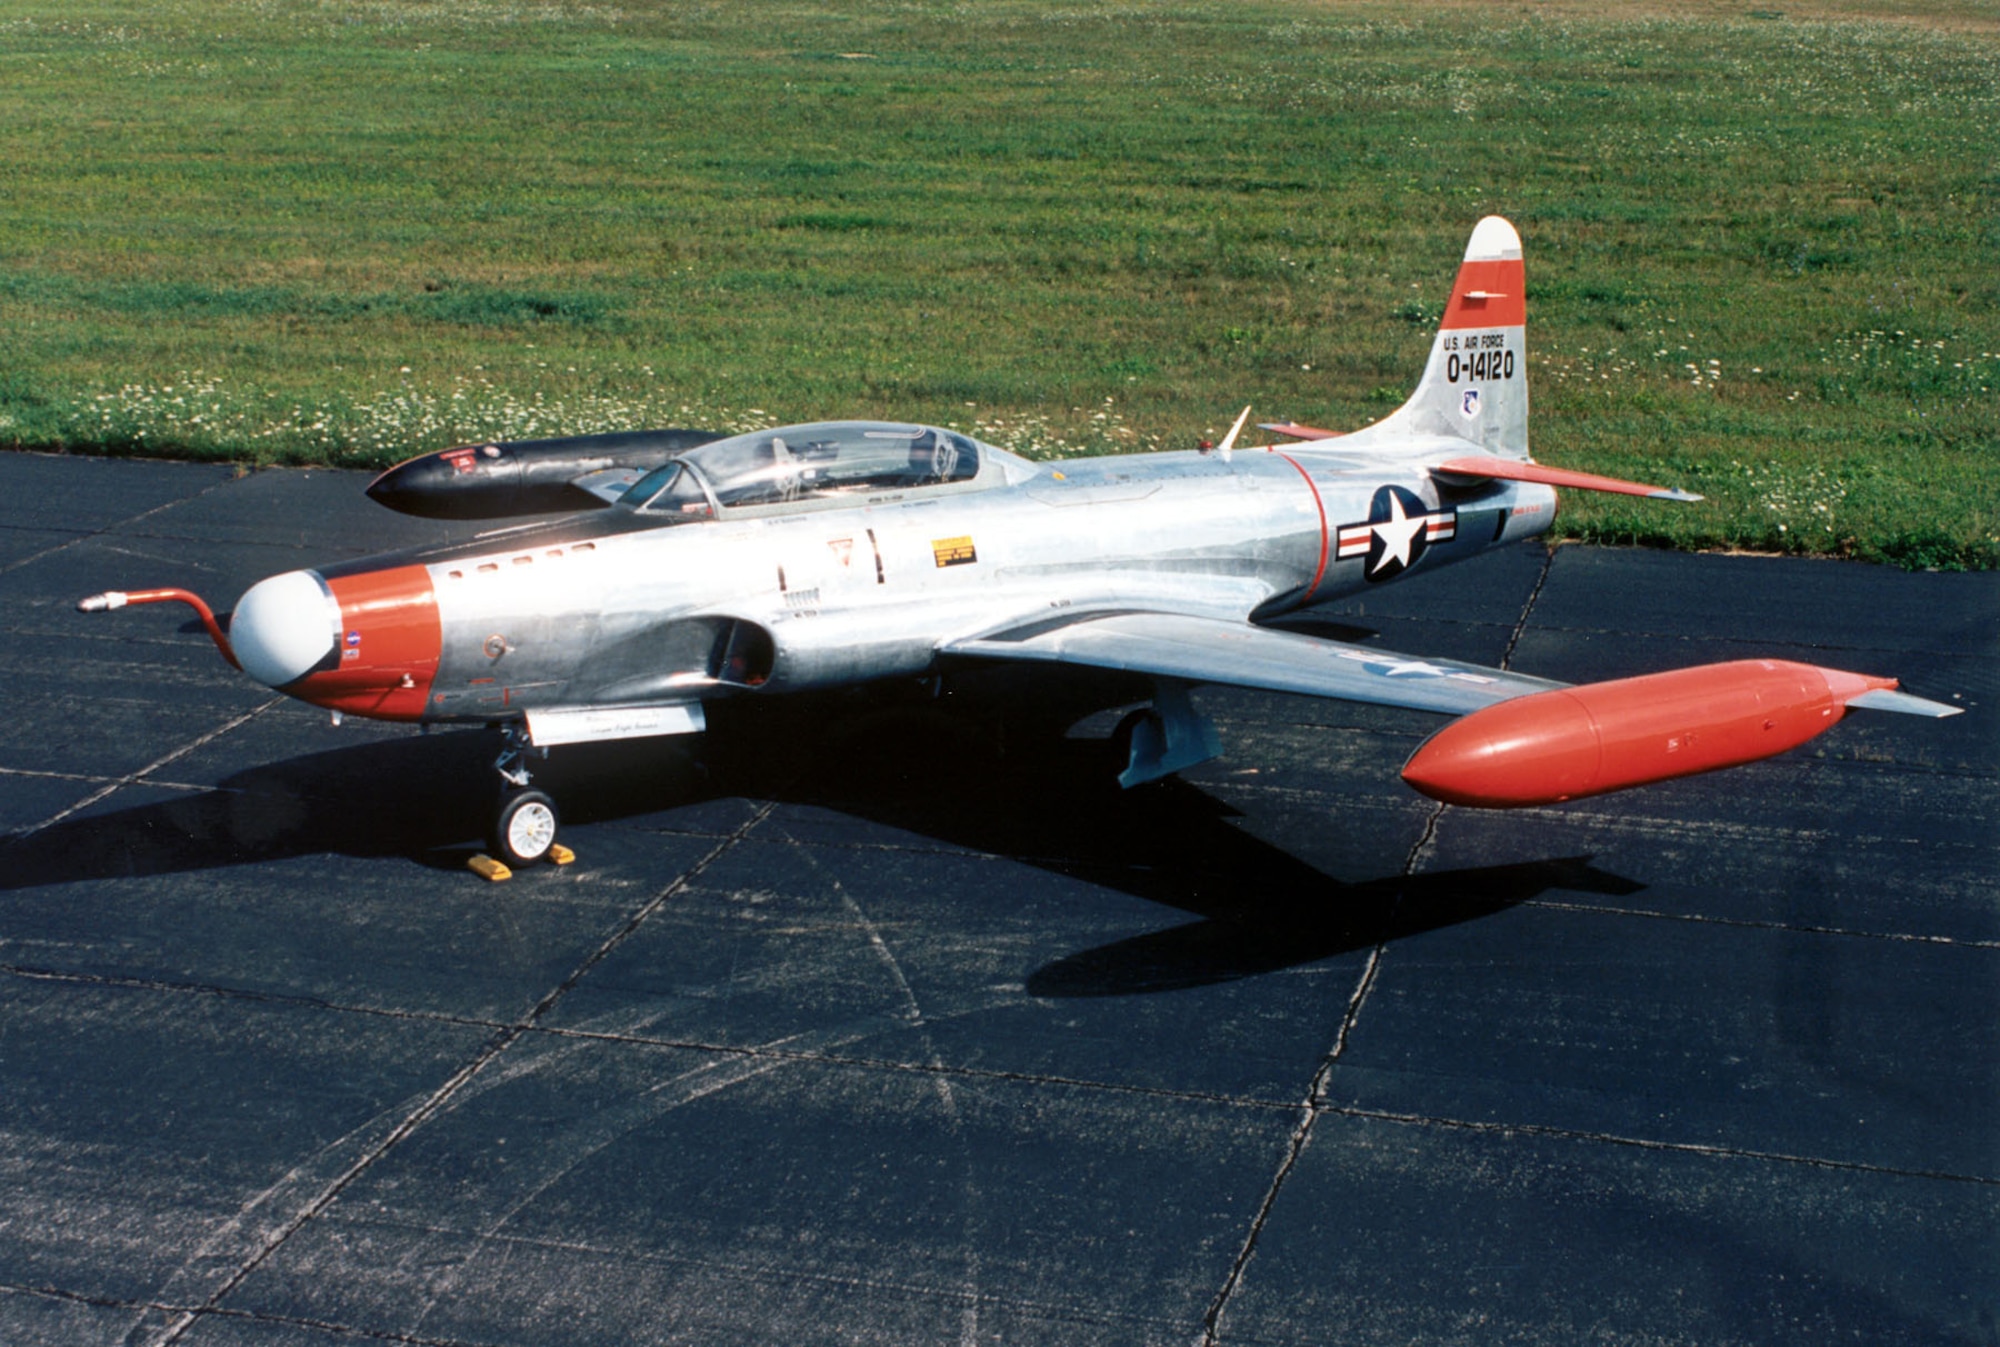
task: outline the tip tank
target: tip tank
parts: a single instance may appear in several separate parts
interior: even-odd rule
[[[1749,660],[1698,666],[1667,672],[1537,693],[1490,706],[1457,720],[1427,740],[1406,764],[1401,775],[1417,791],[1446,803],[1493,808],[1525,807],[1565,801],[1768,758],[1805,742],[1837,723],[1851,704],[1898,710],[1926,707],[1924,714],[1949,714],[1956,710],[1893,692],[1897,681],[1781,660]]]

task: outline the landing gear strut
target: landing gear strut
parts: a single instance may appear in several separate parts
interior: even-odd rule
[[[1214,758],[1220,754],[1220,740],[1214,723],[1193,708],[1185,681],[1158,679],[1151,708],[1130,713],[1114,731],[1113,740],[1119,786],[1129,789]]]
[[[543,861],[555,847],[560,820],[554,800],[544,791],[530,788],[531,775],[526,766],[526,758],[533,750],[524,727],[517,723],[503,727],[504,745],[493,766],[503,782],[489,829],[488,842],[493,854],[509,867],[522,867]]]

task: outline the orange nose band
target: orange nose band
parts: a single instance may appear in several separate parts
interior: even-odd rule
[[[341,612],[337,666],[307,675],[286,690],[307,701],[336,710],[392,720],[421,720],[440,658],[441,628],[435,593],[427,570],[421,566],[407,566],[383,571],[365,572],[327,581]]]

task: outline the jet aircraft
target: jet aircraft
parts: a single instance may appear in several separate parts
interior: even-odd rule
[[[1696,501],[1686,492],[1551,468],[1530,459],[1523,256],[1515,228],[1492,216],[1475,227],[1423,373],[1410,400],[1384,419],[1344,435],[1289,423],[1265,426],[1287,442],[1239,447],[1248,408],[1216,448],[1037,463],[945,427],[864,420],[799,424],[718,439],[693,430],[456,449],[414,460],[379,478],[373,494],[421,513],[475,515],[596,505],[483,533],[467,542],[277,574],[248,589],[224,629],[201,598],[179,588],[103,593],[80,602],[86,612],[173,600],[193,605],[222,654],[259,682],[333,711],[408,723],[489,725],[502,735],[490,844],[512,866],[550,856],[559,826],[557,802],[531,785],[530,756],[581,742],[700,732],[715,698],[762,698],[879,680],[933,679],[967,663],[1066,664],[1145,675],[1154,695],[1119,728],[1121,785],[1148,783],[1219,754],[1218,730],[1190,701],[1190,686],[1217,683],[1404,707],[1458,717],[1424,742],[1402,771],[1413,788],[1448,803],[1502,808],[1556,802],[1769,757],[1821,733],[1853,706],[1944,717],[1957,709],[1895,691],[1896,680],[1768,658],[1713,664],[1582,686],[1273,629],[1264,620],[1547,532],[1563,487]],[[486,468],[486,488],[455,489]]]

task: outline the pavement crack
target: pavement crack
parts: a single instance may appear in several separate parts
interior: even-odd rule
[[[57,544],[0,566],[1,576],[67,549],[123,529],[167,510],[195,501],[237,480],[232,476],[218,481],[190,495],[178,497],[129,517],[80,533]]]
[[[199,1304],[179,1314],[153,1342],[153,1347],[175,1347],[204,1316],[217,1312],[218,1306],[308,1223],[329,1207],[344,1191],[422,1125],[448,1107],[460,1092],[536,1025],[595,968],[663,906],[688,888],[695,880],[776,810],[776,799],[763,804],[752,816],[640,907],[519,1019],[500,1028],[487,1043],[372,1147],[273,1232]]]
[[[1332,1046],[1320,1064],[1298,1109],[1298,1116],[1277,1169],[1227,1275],[1204,1316],[1201,1347],[1215,1347],[1219,1340],[1223,1317],[1244,1276],[1265,1225],[1289,1177],[1310,1140],[1313,1127],[1324,1106],[1323,1101],[1330,1076],[1345,1049],[1362,1007],[1376,982],[1387,938],[1374,947],[1352,992]]]
[[[1518,645],[1523,636],[1534,609],[1550,575],[1553,563],[1558,549],[1554,544],[1545,547],[1542,565],[1509,636],[1497,666],[1504,670],[1509,669]]]
[[[536,1025],[525,1032],[543,1037],[685,1051],[721,1056],[899,1073],[948,1075],[961,1079],[1060,1087],[1216,1106],[1282,1111],[1296,1107],[1290,1102],[1253,1096],[1095,1080],[1055,1074],[964,1066],[939,1061],[919,1062],[765,1044],[749,1045],[636,1033]],[[0,975],[42,982],[222,998],[410,1022],[438,1023],[499,1032],[512,1026],[507,1021],[428,1010],[348,1004],[312,996],[177,980],[57,969],[14,963],[0,963]]]
[[[1928,944],[1971,949],[2000,949],[2000,940],[1910,932],[1876,931],[1798,922],[1732,917],[1708,913],[1678,912],[1603,904],[1580,903],[1544,898],[1531,898],[1523,901],[1520,906],[1587,915],[1616,916],[1808,935],[1819,935],[1890,942]]]
[[[181,980],[58,969],[23,964],[0,963],[0,974],[26,980],[209,997],[319,1009],[341,1014],[362,1015],[395,1020],[432,1022],[495,1030],[507,1027],[505,1022],[488,1018],[454,1015],[442,1012],[347,1004],[312,996]]]
[[[981,1273],[980,1247],[982,1194],[975,1179],[975,1159],[967,1139],[967,1129],[953,1081],[935,1041],[913,987],[894,952],[871,917],[836,875],[826,877],[847,912],[860,924],[875,955],[886,968],[904,1004],[906,1024],[919,1036],[928,1060],[928,1076],[957,1149],[962,1180],[960,1215],[964,1249],[963,1304],[958,1336],[962,1347],[973,1347],[980,1339],[979,1317]],[[798,853],[815,872],[822,869],[809,852],[801,848]]]
[[[1662,1152],[1796,1165],[1836,1171],[1949,1182],[2000,1188],[2000,1177],[1839,1159],[1710,1143],[1674,1141],[1544,1124],[1466,1119],[1368,1109],[1354,1106],[1326,1106],[1322,1111],[1341,1117],[1419,1127],[1428,1127],[1505,1136],[1525,1135]]]
[[[1265,1225],[1293,1169],[1309,1143],[1315,1123],[1325,1107],[1326,1091],[1334,1070],[1345,1051],[1363,1007],[1378,980],[1381,964],[1395,927],[1403,896],[1401,887],[1384,915],[1382,935],[1375,943],[1348,1002],[1331,1047],[1321,1061],[1298,1108],[1298,1118],[1277,1169],[1225,1279],[1204,1316],[1201,1347],[1215,1347],[1219,1340],[1223,1318],[1248,1268]],[[1438,826],[1448,807],[1440,802],[1428,810],[1421,830],[1406,856],[1400,875],[1405,882],[1416,874],[1434,847]],[[1505,668],[1548,574],[1554,552],[1550,549],[1499,664]]]
[[[123,788],[143,781],[153,773],[218,739],[285,701],[285,696],[271,698],[173,750],[136,771],[109,781],[73,804],[36,824],[17,830],[1,842],[0,846],[17,844],[97,803]]]

